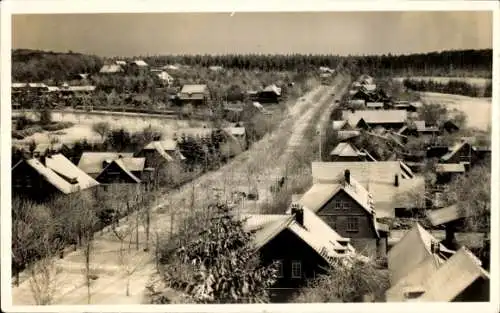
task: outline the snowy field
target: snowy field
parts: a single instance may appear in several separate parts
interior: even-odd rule
[[[467,123],[468,127],[473,127],[482,130],[487,130],[490,125],[491,127],[492,102],[491,98],[479,98],[448,94],[426,92],[422,92],[421,95],[422,101],[428,103],[437,103],[445,105],[448,108],[452,110],[459,110],[463,112],[467,115]]]

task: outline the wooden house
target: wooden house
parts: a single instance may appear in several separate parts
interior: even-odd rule
[[[441,164],[436,164],[436,170],[435,168],[436,176],[436,184],[441,185],[447,184],[451,182],[452,179],[458,175],[464,174],[466,171],[466,166],[462,163],[439,163]]]
[[[107,185],[108,184],[139,184],[143,181],[147,181],[150,177],[144,174],[150,174],[144,171],[145,158],[130,158],[124,157],[108,161],[103,164],[104,168],[101,172],[96,178],[99,183]]]
[[[367,157],[366,153],[363,152],[357,148],[353,144],[346,142],[340,142],[330,153],[330,161],[335,162],[346,162],[353,161],[351,162],[362,161],[366,161]]]
[[[405,163],[400,161],[379,161],[377,162],[312,162],[312,168],[313,184],[333,184],[338,185],[339,181],[346,170],[349,170],[351,176],[358,182],[372,195],[373,203],[378,218],[385,217],[394,217],[395,210],[400,208],[411,209],[421,209],[421,207],[415,207],[422,203],[425,192],[425,179],[421,176],[415,175]],[[415,197],[410,199],[405,196],[411,192]]]
[[[13,195],[18,195],[41,201],[46,200],[59,195],[66,195],[82,191],[99,185],[99,183],[76,166],[69,160],[61,154],[55,154],[41,157],[39,158],[23,159],[16,163],[12,168],[12,189]]]
[[[351,238],[351,242],[354,248],[365,256],[385,258],[387,250],[387,238],[389,230],[387,225],[377,223],[372,194],[367,191],[362,184],[355,180],[347,168],[344,173],[327,183],[314,183],[312,187],[305,193],[299,201],[299,204],[309,208],[341,236]]]
[[[281,88],[277,87],[276,85],[272,84],[259,91],[254,94],[250,94],[251,100],[256,101],[260,103],[279,103],[280,100],[282,96],[282,92]]]
[[[476,153],[475,148],[467,140],[462,140],[462,141],[449,148],[449,151],[439,159],[439,163],[456,164],[460,164],[458,163],[464,164],[468,169],[476,160]]]
[[[386,291],[386,302],[480,302],[489,301],[489,273],[482,268],[480,260],[470,252],[467,248],[463,247],[456,251],[447,248],[437,240],[417,222],[414,227],[409,231],[403,237],[388,253],[388,262],[391,284],[391,288]]]
[[[181,105],[187,104],[189,103],[195,106],[199,106],[207,104],[210,98],[210,93],[207,85],[201,84],[196,85],[184,85],[178,95],[178,100]]]
[[[182,154],[179,148],[177,141],[172,139],[168,139],[164,140],[158,141],[153,141],[149,143],[145,146],[139,152],[134,155],[137,157],[145,157],[145,168],[157,169],[160,165],[165,164],[171,162],[181,162],[185,160],[185,158]]]
[[[254,232],[254,247],[259,251],[262,264],[269,264],[277,261],[279,265],[278,280],[272,288],[273,290],[277,289],[288,295],[307,284],[307,282],[320,274],[324,274],[326,269],[336,260],[345,259],[356,256],[355,250],[350,243],[350,239],[341,236],[308,208],[292,205],[288,213],[279,215],[243,215],[245,231]]]
[[[374,128],[378,126],[382,127],[386,129],[392,129],[399,130],[405,125],[408,118],[407,111],[401,110],[359,110],[355,111],[347,110],[343,110],[342,113],[342,118],[348,122],[351,126],[359,128],[367,129]]]

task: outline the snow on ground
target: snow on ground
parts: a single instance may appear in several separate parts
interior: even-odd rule
[[[467,123],[468,127],[474,127],[483,130],[487,130],[490,125],[491,127],[492,102],[491,98],[479,98],[448,94],[427,92],[422,92],[421,95],[422,101],[429,103],[437,103],[445,105],[448,108],[463,111],[467,116]]]
[[[116,129],[123,128],[130,132],[134,132],[141,131],[145,128],[150,126],[154,129],[161,131],[165,138],[170,138],[175,131],[181,128],[194,127],[199,127],[204,123],[200,121],[179,120],[162,118],[148,118],[143,115],[131,113],[124,114],[122,113],[107,114],[80,112],[73,112],[57,111],[52,113],[52,120],[55,122],[70,122],[75,124],[72,127],[53,132],[44,131],[25,138],[22,140],[13,140],[13,142],[22,143],[26,143],[33,140],[37,143],[46,143],[50,142],[49,136],[57,138],[60,143],[72,143],[79,140],[87,139],[87,141],[96,143],[101,141],[101,137],[92,130],[92,125],[99,122],[106,122],[110,124],[111,128]],[[36,118],[33,113],[27,113],[27,117]]]
[[[417,80],[432,81],[440,83],[445,84],[452,80],[455,81],[463,81],[474,85],[483,87],[487,85],[492,80],[487,78],[473,77],[448,77],[426,76],[411,76],[409,77],[397,77],[393,78],[394,80],[402,82],[404,79],[409,78],[412,80]]]
[[[281,157],[273,154],[273,149],[281,138],[289,135],[288,144],[295,145],[297,136],[304,131],[308,121],[329,97],[330,89],[321,85],[305,95],[303,101],[297,101],[289,112],[288,119],[279,125],[275,133],[267,135],[260,141],[215,172],[207,173],[193,182],[159,198],[153,211],[151,229],[166,232],[171,228],[172,208],[175,208],[175,214],[181,214],[188,209],[182,204],[189,200],[194,186],[198,192],[196,201],[198,210],[207,203],[207,198],[213,198],[212,193],[207,191],[214,187],[231,191],[248,188],[247,176],[249,163],[255,168],[252,176],[261,181],[262,191],[267,190],[260,197],[259,201],[244,206],[242,210],[249,213],[258,213],[260,205],[270,198],[267,191],[275,179],[270,175],[290,153],[290,148]],[[155,270],[152,254],[143,251],[145,244],[145,235],[142,226],[139,229],[139,249],[136,250],[134,235],[127,263],[123,258],[119,258],[120,243],[110,230],[95,235],[91,265],[99,277],[92,283],[90,304],[141,304],[144,297],[144,287]],[[87,304],[87,288],[84,283],[83,269],[85,264],[83,260],[82,249],[66,253],[64,259],[57,260],[57,266],[61,268],[57,277],[57,292],[54,303],[59,304]],[[21,286],[12,289],[14,305],[34,304],[26,273],[21,273]],[[126,264],[133,264],[137,268],[130,278],[125,274]],[[134,223],[133,215],[126,220],[119,223],[124,227]],[[127,281],[130,281],[130,296],[125,296]],[[319,101],[314,101],[319,93],[321,95]]]

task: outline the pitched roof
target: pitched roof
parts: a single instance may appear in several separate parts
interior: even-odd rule
[[[452,163],[453,164],[438,163],[440,164],[436,164],[436,172],[439,173],[463,173],[465,172],[465,168],[464,164],[460,163],[456,164]]]
[[[429,277],[423,285],[425,292],[422,296],[418,298],[418,301],[433,301],[448,302],[453,300],[469,286],[479,278],[483,278],[489,281],[489,273],[482,268],[480,260],[464,247],[462,247],[437,270],[433,275]]]
[[[280,96],[281,94],[281,88],[277,87],[277,86],[273,84],[271,85],[266,86],[263,90],[265,92],[273,92],[277,95]]]
[[[398,243],[395,244],[388,253],[388,266],[390,275],[391,287],[401,288],[397,284],[399,281],[409,275],[421,266],[424,261],[429,258],[432,260],[433,268],[435,272],[441,264],[445,262],[446,256],[439,254],[432,253],[431,246],[432,242],[436,243],[440,242],[434,237],[417,222],[412,229],[405,234]],[[413,277],[405,278],[405,285],[420,285],[422,277]],[[452,254],[452,251],[447,249],[440,243],[440,251],[447,251]]]
[[[137,165],[133,163],[141,163],[141,162],[127,162],[123,159],[117,159],[112,162],[112,163],[107,166],[109,166],[113,163],[114,163],[120,167],[127,175],[137,183],[141,183],[141,180],[132,173],[131,174],[131,169],[128,168],[128,165]],[[142,158],[142,163],[142,168],[144,168],[144,158]]]
[[[121,157],[126,158],[133,158],[133,153],[104,152],[83,152],[79,161],[78,166],[82,171],[88,174],[97,174],[103,171],[103,162],[105,161],[110,162],[117,159]]]
[[[411,192],[423,197],[425,189],[425,179],[421,176],[414,176],[410,168],[400,161],[379,161],[377,162],[312,162],[312,169],[313,183],[329,184],[338,180],[345,170],[349,169],[351,176],[355,178],[362,186],[372,194],[376,210],[378,216],[393,215],[394,208],[399,207],[407,207],[414,204],[404,197],[399,196]],[[395,176],[397,174],[399,186],[395,186]]]
[[[335,155],[336,156],[356,156],[365,155],[355,147],[349,143],[344,142],[340,142],[330,153],[331,156]]]
[[[157,141],[153,141],[146,145],[143,149],[149,150],[152,149],[156,149],[156,146],[159,145],[159,147],[166,151],[174,151],[177,149],[178,145],[177,141],[176,141],[172,139],[164,139],[166,140]]]
[[[208,88],[207,85],[203,84],[187,84],[183,86],[181,90],[181,93],[187,94],[196,93],[202,93],[206,92]]]
[[[339,140],[346,140],[351,139],[357,137],[361,135],[360,131],[356,130],[339,130],[337,134]]]
[[[456,203],[447,207],[433,210],[427,210],[426,213],[427,218],[431,223],[434,226],[440,225],[466,217],[466,212],[460,209]]]
[[[23,162],[25,162],[42,176],[49,183],[64,194],[68,194],[96,186],[98,185],[98,182],[93,179],[80,170],[70,161],[61,154],[57,154],[45,158],[46,165],[42,164],[38,159],[34,158],[27,160],[23,160],[17,163],[12,169],[14,170],[17,166]],[[76,184],[71,184],[68,180],[75,180]]]
[[[348,121],[351,126],[356,126],[358,122],[362,119],[368,124],[375,123],[404,123],[407,119],[408,115],[406,110],[359,110],[353,112],[349,110],[343,110],[342,115],[343,119]]]
[[[131,63],[136,65],[140,67],[145,67],[149,65],[144,61],[142,60],[135,60],[131,62]]]
[[[295,220],[294,216],[290,214],[276,215],[244,215],[241,217],[246,219],[244,228],[248,231],[255,231],[254,236],[255,247],[260,248],[269,242],[285,229],[288,229],[312,248],[329,263],[335,258],[347,256],[354,253],[354,249],[349,243],[349,239],[341,236],[337,233],[315,214],[307,208],[303,208],[304,216],[304,226],[299,225]]]
[[[108,65],[103,65],[99,72],[102,73],[113,73],[122,72],[123,70],[123,69],[120,65],[116,64],[112,64]]]
[[[471,145],[465,140],[462,141],[457,143],[453,146],[449,148],[449,152],[442,156],[440,160],[443,161],[447,161],[450,159],[466,145]],[[471,150],[474,150],[474,147],[471,146]]]
[[[118,159],[123,165],[128,170],[134,172],[139,172],[144,170],[145,160],[145,158],[141,157],[123,157],[125,158]]]
[[[127,64],[126,61],[120,60],[115,61],[115,64],[118,65],[126,65]]]
[[[334,120],[336,121],[332,121],[332,126],[333,130],[339,130],[343,128],[346,124],[347,122],[344,120]]]
[[[165,71],[162,71],[156,75],[162,80],[166,80],[168,81],[173,80],[173,78],[170,74]]]

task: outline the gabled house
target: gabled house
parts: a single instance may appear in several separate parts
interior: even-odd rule
[[[480,302],[489,301],[489,273],[481,267],[481,261],[466,248],[462,247],[457,251],[450,250],[440,243],[420,225],[418,223],[388,252],[388,261],[391,283],[391,287],[386,293],[386,302],[428,302],[432,301],[447,302]]]
[[[340,235],[308,208],[293,205],[288,213],[279,215],[244,215],[240,217],[244,220],[244,230],[254,233],[253,245],[259,251],[261,262],[266,265],[277,261],[279,265],[278,280],[272,288],[281,289],[287,289],[292,292],[305,285],[309,279],[314,279],[319,274],[323,274],[329,265],[338,265],[333,262],[343,259],[347,262],[349,257],[357,257],[354,249],[350,243],[350,239]]]
[[[56,154],[39,158],[24,159],[15,164],[12,168],[12,190],[14,195],[19,194],[37,200],[44,200],[57,195],[65,195],[82,191],[100,185],[97,181],[82,171],[69,160],[61,154]]]
[[[439,159],[439,163],[456,164],[465,164],[466,169],[473,164],[476,160],[476,153],[475,149],[467,140],[463,140],[455,144],[454,146],[450,147],[448,152]]]
[[[164,71],[161,71],[156,73],[157,77],[163,82],[168,85],[171,85],[173,83],[174,79],[168,72]]]
[[[210,93],[207,85],[203,84],[198,84],[196,85],[184,85],[178,95],[178,99],[181,104],[185,104],[190,103],[194,105],[206,105],[210,97]]]
[[[449,249],[455,249],[458,247],[458,243],[456,239],[455,234],[457,231],[458,227],[463,226],[465,220],[468,216],[468,212],[460,208],[457,203],[446,207],[426,211],[426,215],[427,219],[433,227],[443,225],[445,228],[446,235],[445,239],[442,243]]]
[[[342,113],[342,118],[347,121],[350,125],[354,127],[365,128],[374,128],[378,126],[383,127],[387,129],[401,129],[406,123],[408,116],[407,111],[401,110],[357,110],[359,111],[343,110]]]
[[[415,223],[412,229],[407,232],[388,252],[388,264],[391,286],[386,292],[386,302],[399,302],[411,300],[420,297],[423,293],[421,289],[424,282],[437,272],[440,267],[454,254],[454,251],[448,249],[443,245],[418,223]]]
[[[342,236],[351,238],[351,243],[358,252],[366,256],[373,257],[385,257],[387,250],[387,238],[389,230],[388,226],[377,222],[373,199],[371,194],[352,176],[350,171],[347,168],[344,172],[327,183],[314,183],[312,187],[302,196],[298,203],[308,208],[322,219],[327,224],[338,233]]]
[[[254,94],[250,94],[251,100],[260,102],[261,103],[279,103],[280,100],[282,96],[282,92],[281,88],[276,86],[277,85],[272,84],[272,85],[267,86],[260,91],[259,91]]]
[[[366,153],[361,151],[353,145],[349,143],[345,142],[340,142],[330,153],[330,161],[334,162],[338,161],[339,162],[344,162],[353,161],[351,162],[360,161],[365,161],[367,158]]]
[[[415,136],[415,137],[427,135],[439,135],[441,130],[437,127],[433,126],[427,126],[425,122],[426,121],[418,120],[417,121],[413,121],[399,129],[397,133],[401,135],[408,136]]]
[[[181,162],[185,160],[185,158],[180,151],[177,141],[172,139],[166,139],[168,140],[157,141],[153,141],[149,143],[145,146],[134,156],[139,157],[145,157],[145,167],[147,168],[156,169],[159,165],[174,161]]]
[[[103,164],[104,168],[101,172],[95,179],[102,184],[139,184],[143,181],[147,181],[149,177],[145,175],[144,168],[145,170],[145,158],[125,157],[124,159],[123,157],[108,161]]]
[[[116,152],[83,152],[79,160],[78,164],[78,168],[90,176],[96,178],[104,169],[110,163],[114,160],[122,158],[133,158],[133,153],[129,153],[123,152],[120,153]]]
[[[425,179],[421,176],[415,175],[405,163],[400,161],[379,161],[375,162],[312,162],[312,168],[313,184],[337,184],[341,176],[348,169],[351,176],[358,182],[372,195],[374,207],[378,217],[394,217],[395,209],[421,209],[421,205],[425,192]],[[413,197],[408,197],[409,193]]]

